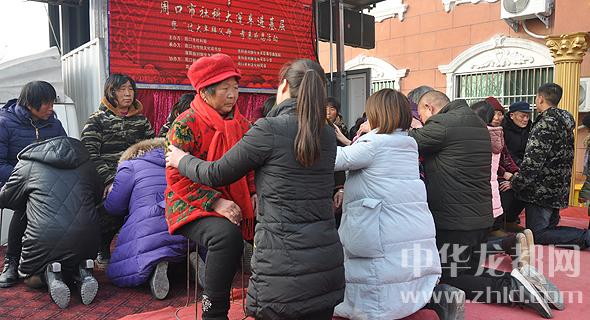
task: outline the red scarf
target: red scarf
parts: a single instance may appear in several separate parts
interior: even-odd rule
[[[242,127],[243,117],[235,105],[233,115],[233,119],[224,119],[216,110],[211,107],[197,94],[191,105],[196,112],[199,119],[214,131],[214,135],[208,148],[207,161],[215,161],[219,159],[242,138],[243,134],[247,129]],[[254,231],[254,221],[255,217],[247,181],[245,176],[230,185],[218,188],[228,200],[232,200],[240,207],[242,214],[241,230],[245,239],[249,240],[253,239]]]

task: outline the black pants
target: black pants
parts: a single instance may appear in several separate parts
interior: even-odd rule
[[[124,224],[125,220],[125,216],[119,216],[111,215],[107,213],[102,205],[98,210],[99,221],[101,232],[101,245],[98,251],[106,251],[110,253],[110,245],[114,237],[119,231]]]
[[[330,308],[328,309],[327,309],[312,313],[308,314],[301,318],[293,319],[287,319],[290,320],[330,320],[333,318],[334,308]],[[256,317],[256,320],[264,320],[266,319],[260,317]]]
[[[471,231],[443,230],[437,229],[436,236],[437,246],[441,257],[442,275],[441,282],[451,285],[464,291],[466,295],[466,298],[477,302],[494,303],[509,303],[508,297],[511,285],[511,274],[500,271],[481,267],[481,265],[485,260],[486,256],[485,252],[488,229],[483,229]]]
[[[235,224],[231,223],[228,219],[216,217],[205,217],[189,223],[178,230],[178,233],[194,241],[207,249],[207,254],[205,264],[205,281],[203,294],[208,298],[209,302],[203,301],[203,319],[228,319],[227,316],[230,306],[230,292],[233,279],[236,272],[239,266],[243,249],[243,238],[240,229]]]
[[[10,256],[20,258],[21,253],[22,249],[22,239],[24,235],[28,222],[25,212],[19,211],[14,211],[9,227],[8,233],[7,246],[6,256]]]
[[[589,246],[590,242],[590,235],[587,230],[563,226],[557,226],[560,220],[560,210],[558,209],[538,206],[531,203],[526,203],[526,209],[527,213],[526,218],[526,227],[533,232],[536,243],[546,245],[569,245],[578,246],[583,249]]]
[[[501,204],[504,212],[502,216],[496,218],[502,218],[502,222],[510,223],[519,221],[519,216],[525,207],[525,203],[517,198],[516,198],[514,190],[510,189],[500,193],[501,200]]]

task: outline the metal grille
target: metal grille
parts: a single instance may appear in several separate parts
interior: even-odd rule
[[[371,83],[371,94],[372,94],[382,89],[388,88],[393,89],[395,89],[394,85],[395,81],[393,80],[387,80],[383,81],[375,81]]]
[[[455,97],[466,99],[469,104],[482,100],[489,96],[496,97],[506,108],[511,104],[518,101],[527,101],[535,109],[535,101],[536,91],[540,85],[553,81],[553,67],[540,67],[536,68],[524,69],[455,75],[455,80],[456,86]]]

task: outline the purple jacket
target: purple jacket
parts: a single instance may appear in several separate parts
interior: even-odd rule
[[[121,230],[106,273],[108,277],[115,285],[124,287],[137,286],[147,282],[157,263],[164,260],[173,262],[180,261],[186,256],[187,246],[187,240],[181,235],[170,236],[164,216],[165,212],[164,191],[166,187],[164,145],[163,139],[153,139],[141,142],[132,146],[123,154],[114,180],[113,187],[106,200],[104,206],[108,213],[115,215],[127,215],[125,223]]]

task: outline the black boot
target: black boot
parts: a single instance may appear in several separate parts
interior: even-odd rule
[[[205,320],[227,320],[229,319],[227,315],[230,308],[229,297],[214,298],[207,295],[203,293],[202,300],[202,312],[203,310],[202,319]]]
[[[4,267],[1,275],[0,276],[0,288],[7,288],[12,286],[18,282],[19,277],[18,275],[19,257],[10,256],[6,255],[4,262]]]
[[[167,275],[168,265],[168,261],[160,261],[157,265],[152,274],[150,278],[149,283],[150,289],[153,297],[159,300],[165,299],[169,292],[170,283]]]
[[[82,262],[79,266],[77,272],[74,277],[75,282],[76,281],[80,296],[83,304],[88,305],[93,301],[97,293],[98,289],[98,282],[93,276],[94,260],[89,259]]]
[[[68,305],[70,301],[70,292],[69,288],[63,281],[61,270],[61,264],[58,262],[54,262],[47,265],[46,269],[45,274],[46,281],[51,298],[60,308],[65,309]]]
[[[514,303],[521,304],[534,310],[543,317],[548,319],[552,318],[552,313],[550,307],[538,291],[526,278],[516,267],[511,273],[512,279],[511,278],[510,301]]]
[[[432,298],[425,307],[427,309],[434,310],[438,316],[440,320],[463,320],[464,318],[465,292],[447,284],[439,284],[434,289]]]

